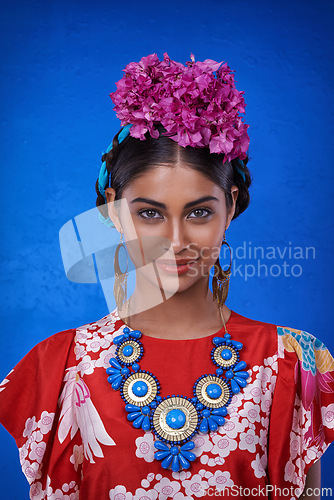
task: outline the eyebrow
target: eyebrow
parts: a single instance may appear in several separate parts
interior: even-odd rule
[[[138,198],[133,199],[130,203],[142,202],[147,203],[152,205],[163,209],[167,209],[167,206],[163,203],[151,199],[140,197],[136,197]],[[219,199],[213,196],[205,196],[190,202],[184,205],[184,208],[188,208],[204,202],[213,200],[215,201],[219,201]]]

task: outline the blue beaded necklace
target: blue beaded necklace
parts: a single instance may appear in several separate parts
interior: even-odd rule
[[[140,340],[142,333],[138,330],[131,330],[126,326],[123,330],[123,334],[114,338],[114,343],[117,347],[116,356],[110,359],[111,366],[107,368],[108,380],[114,390],[119,390],[124,401],[128,419],[136,429],[141,429],[147,432],[152,430],[157,438],[154,444],[156,450],[154,458],[161,462],[162,467],[177,472],[190,467],[191,462],[195,460],[196,456],[192,451],[196,445],[192,439],[197,432],[208,433],[216,430],[224,424],[227,413],[227,408],[231,401],[233,394],[239,393],[247,384],[248,373],[245,369],[247,364],[240,360],[239,352],[243,346],[240,342],[231,339],[231,335],[227,331],[223,316],[220,310],[224,325],[225,333],[223,337],[217,336],[212,339],[213,345],[211,353],[211,359],[216,368],[215,373],[202,375],[197,379],[193,387],[193,399],[180,395],[161,398],[159,381],[152,373],[141,369],[138,363],[143,356],[145,350]]]

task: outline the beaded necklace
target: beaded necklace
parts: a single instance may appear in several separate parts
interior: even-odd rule
[[[123,334],[114,338],[114,343],[117,347],[116,356],[110,359],[111,366],[107,368],[108,380],[114,390],[119,390],[124,401],[128,419],[136,429],[141,429],[146,432],[152,430],[157,438],[154,444],[156,451],[154,455],[155,460],[161,461],[161,466],[165,469],[171,469],[176,472],[189,468],[196,456],[192,451],[196,445],[192,439],[198,432],[205,434],[216,430],[225,423],[225,416],[233,395],[239,393],[247,384],[248,373],[245,369],[247,364],[240,360],[239,352],[243,346],[240,342],[233,340],[227,330],[222,312],[219,307],[224,326],[225,333],[223,337],[217,336],[212,339],[213,345],[211,352],[211,359],[216,368],[215,373],[201,375],[195,382],[193,388],[193,398],[189,398],[182,395],[160,397],[160,384],[156,376],[152,373],[141,369],[138,363],[144,354],[144,349],[140,340],[142,333],[138,330],[131,330],[126,325],[123,329]]]

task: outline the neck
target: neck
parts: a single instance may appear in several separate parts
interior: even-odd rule
[[[132,329],[137,329],[147,336],[168,339],[194,339],[209,336],[221,329],[228,320],[231,312],[226,306],[220,312],[208,286],[209,278],[203,278],[203,280],[198,280],[194,285],[183,291],[178,291],[167,298],[163,298],[164,294],[155,286],[154,293],[148,293],[147,283],[143,284],[137,279],[135,291],[119,312],[120,318]]]

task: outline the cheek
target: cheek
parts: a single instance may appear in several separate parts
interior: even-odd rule
[[[216,260],[219,254],[223,237],[225,227],[224,222],[219,221],[215,224],[209,224],[201,228],[195,229],[193,233],[192,244],[192,248],[198,250],[200,254],[203,259],[211,259]]]
[[[162,257],[166,252],[170,251],[171,244],[170,240],[159,234],[153,234],[149,231],[134,231],[130,232],[124,232],[127,249],[129,255],[136,268],[142,267],[147,265]]]
[[[211,247],[207,246],[201,247],[200,251],[200,255],[201,259],[211,265],[216,261],[218,257],[220,252],[220,248],[221,248],[218,243],[217,244]]]

